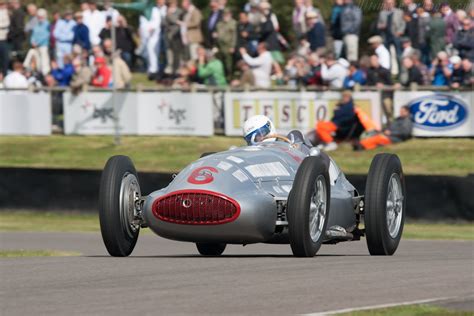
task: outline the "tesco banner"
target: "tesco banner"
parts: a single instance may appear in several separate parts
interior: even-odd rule
[[[394,115],[398,115],[401,107],[405,105],[409,105],[414,127],[413,132],[413,136],[432,137],[474,136],[474,107],[473,103],[474,99],[474,92],[459,92],[455,93],[449,92],[430,92],[426,91],[410,92],[397,91],[394,95]]]
[[[136,135],[188,135],[209,136],[213,135],[212,96],[206,93],[154,92],[146,93],[126,92],[117,92],[114,102],[112,92],[85,92],[76,96],[68,92],[64,94],[64,120],[65,134],[96,135],[111,135],[115,133],[117,126],[121,134]],[[115,119],[116,115],[118,119],[118,127]],[[114,103],[116,107],[114,112]]]
[[[341,98],[341,92],[247,92],[235,93],[231,92],[225,94],[225,134],[231,136],[242,135],[242,125],[251,115],[261,114],[269,116],[275,124],[279,132],[283,133],[287,133],[294,129],[302,130],[304,132],[308,132],[313,129],[318,121],[326,120],[330,120],[333,114],[334,109]],[[377,124],[381,125],[382,119],[382,115],[379,92],[355,92],[353,96],[356,106],[360,108],[372,118]]]
[[[51,135],[52,129],[51,98],[49,93],[36,93],[25,91],[0,91],[0,135]]]

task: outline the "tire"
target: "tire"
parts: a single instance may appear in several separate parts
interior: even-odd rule
[[[294,256],[301,257],[314,257],[317,252],[320,248],[326,232],[330,206],[330,190],[328,170],[321,157],[311,156],[304,159],[297,172],[295,178],[288,200],[287,214],[290,244]],[[320,216],[315,218],[313,235],[311,232],[311,220],[312,214]],[[319,204],[312,202],[314,198],[318,198]],[[313,204],[314,214],[310,209]]]
[[[398,247],[402,235],[406,209],[406,197],[405,183],[401,163],[397,155],[391,154],[378,154],[373,159],[370,167],[366,185],[364,215],[366,239],[368,248],[371,255],[393,255]]]
[[[129,157],[123,156],[113,156],[107,162],[102,173],[100,186],[99,199],[99,214],[102,238],[109,254],[116,257],[122,257],[130,255],[134,248],[138,238],[140,226],[131,222],[135,213],[135,199],[141,195],[137,173],[133,164]]]
[[[206,256],[217,256],[221,255],[224,251],[226,247],[226,243],[196,243],[196,246],[200,254]]]

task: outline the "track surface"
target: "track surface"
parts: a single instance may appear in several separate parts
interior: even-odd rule
[[[77,251],[84,253],[82,257],[6,258],[0,260],[0,315],[52,314],[57,315],[83,314],[196,314],[290,314],[322,312],[341,309],[445,297],[454,297],[471,304],[474,293],[473,242],[463,241],[427,241],[403,240],[396,254],[391,257],[370,257],[364,241],[323,246],[317,257],[310,259],[293,258],[288,245],[269,245],[229,246],[222,257],[199,257],[193,244],[168,241],[150,234],[141,235],[132,258],[113,258],[107,256],[99,234],[91,233],[0,233],[0,249],[47,249]]]

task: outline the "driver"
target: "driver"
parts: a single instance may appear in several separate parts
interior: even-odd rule
[[[261,115],[256,115],[251,117],[244,123],[243,130],[244,137],[248,145],[253,145],[256,143],[263,141],[266,136],[275,135],[277,134],[273,123],[267,116]],[[268,138],[264,141],[275,141],[275,138]]]

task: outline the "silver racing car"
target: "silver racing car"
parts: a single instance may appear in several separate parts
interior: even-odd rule
[[[313,257],[324,243],[333,244],[340,242],[358,240],[365,235],[370,255],[391,255],[396,251],[402,235],[405,215],[405,182],[399,157],[392,154],[377,154],[372,161],[363,195],[348,181],[341,170],[329,156],[306,141],[300,132],[294,131],[287,136],[272,136],[274,141],[263,141],[252,146],[236,147],[223,152],[205,154],[178,173],[167,187],[159,189],[146,196],[141,195],[138,175],[132,162],[127,156],[114,156],[109,159],[102,174],[100,189],[99,208],[101,232],[107,251],[113,256],[127,256],[131,254],[137,241],[140,228],[148,227],[159,236],[170,239],[195,243],[200,254],[216,256],[223,253],[227,244],[275,243],[290,244],[293,254],[298,257]]]

